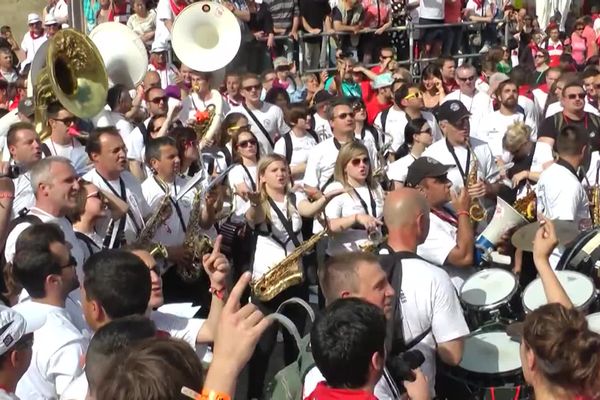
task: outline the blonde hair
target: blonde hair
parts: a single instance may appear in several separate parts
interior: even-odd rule
[[[350,187],[345,170],[348,163],[353,159],[359,156],[363,155],[370,158],[367,148],[360,142],[355,140],[344,144],[341,148],[340,148],[334,169],[334,179],[343,184],[344,187]],[[374,189],[376,185],[373,179],[371,162],[369,163],[369,167],[366,179],[366,183],[369,188]]]
[[[503,148],[510,152],[514,152],[521,148],[525,143],[529,142],[531,134],[531,128],[523,122],[516,122],[513,124],[509,125],[505,134],[503,138]]]
[[[258,163],[257,170],[257,174],[259,182],[258,190],[259,190],[261,197],[261,206],[265,215],[266,221],[270,223],[272,219],[271,218],[271,209],[270,205],[268,201],[268,195],[266,190],[265,185],[261,178],[264,174],[270,165],[275,162],[282,162],[289,170],[289,166],[287,162],[286,158],[278,154],[272,153],[261,158]],[[286,196],[290,195],[290,183],[288,180],[288,184],[286,187]],[[288,206],[288,215],[291,216],[293,210]]]

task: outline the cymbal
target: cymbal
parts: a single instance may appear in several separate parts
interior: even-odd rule
[[[516,248],[531,252],[533,249],[533,243],[536,233],[540,226],[539,221],[536,221],[520,228],[512,235],[511,242]],[[580,233],[580,231],[577,224],[572,221],[560,220],[552,220],[554,225],[559,244],[560,245],[566,245],[576,238]]]

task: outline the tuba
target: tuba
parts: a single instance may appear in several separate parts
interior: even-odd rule
[[[477,184],[478,180],[478,166],[479,162],[475,154],[469,141],[467,139],[467,148],[471,155],[471,160],[468,173],[467,180],[467,187]],[[477,222],[482,221],[486,216],[486,211],[481,202],[480,198],[472,198],[469,210],[469,214],[472,221]]]
[[[43,52],[38,51],[35,58],[42,57],[32,63],[32,81],[34,89],[35,115],[36,129],[42,141],[50,135],[47,129],[47,105],[58,100],[68,111],[80,118],[90,118],[98,114],[103,108],[106,102],[108,86],[107,73],[100,54],[97,48],[91,40],[83,34],[72,29],[58,31],[55,36],[48,40],[47,51]],[[33,64],[37,65],[36,70],[33,74]]]
[[[101,56],[107,72],[109,84],[111,87],[117,84],[122,84],[128,89],[134,89],[142,82],[147,70],[148,62],[147,52],[143,42],[136,33],[135,33],[125,25],[117,22],[108,22],[97,25],[90,33],[89,37],[98,49]]]

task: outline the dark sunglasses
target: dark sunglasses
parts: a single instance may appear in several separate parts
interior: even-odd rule
[[[536,54],[535,58],[545,58],[545,55],[540,53]]]
[[[585,93],[579,93],[577,94],[571,94],[567,95],[567,98],[571,100],[577,99],[581,99],[581,100],[585,99],[586,95]]]
[[[342,119],[346,119],[348,117],[354,118],[354,112],[349,112],[347,113],[341,113],[338,115],[333,118],[336,119],[334,118]]]
[[[71,255],[69,258],[68,262],[67,264],[60,267],[62,269],[60,270],[64,269],[74,267],[77,265],[77,262],[74,256]]]
[[[148,100],[151,102],[155,104],[160,104],[162,102],[166,102],[168,101],[168,97],[166,96],[161,96],[163,97],[158,97]]]
[[[431,177],[433,178],[435,182],[443,184],[447,183],[449,181],[447,177],[447,174],[443,174],[443,175],[435,177]]]
[[[418,133],[423,133],[431,135],[432,133],[432,129],[430,128],[426,128],[428,129],[422,130]]]
[[[96,198],[100,200],[104,200],[104,196],[101,192],[97,191],[87,195],[86,199],[92,198]]]
[[[238,147],[245,148],[251,145],[254,146],[258,145],[257,144],[257,141],[253,139],[248,140],[242,141],[238,143]]]
[[[457,79],[460,81],[466,82],[467,81],[471,81],[475,80],[475,76],[473,75],[474,76],[464,77],[458,77]]]
[[[381,55],[380,58],[384,60],[387,59],[391,59],[395,57],[392,55],[387,56]]]
[[[76,122],[78,118],[74,117],[69,117],[67,118],[63,118],[61,119],[57,118],[53,118],[53,120],[61,122],[66,125],[68,126]]]
[[[258,84],[254,85],[244,86],[243,89],[247,91],[257,90],[257,91],[261,89],[261,84]]]
[[[360,158],[355,158],[351,160],[351,164],[356,167],[357,165],[358,167],[361,163],[367,166],[370,164],[370,159],[367,157],[364,157]]]

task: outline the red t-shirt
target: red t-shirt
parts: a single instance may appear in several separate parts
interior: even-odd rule
[[[392,103],[382,104],[379,101],[376,94],[374,92],[369,100],[365,102],[367,114],[367,119],[368,123],[372,125],[377,115],[382,111],[391,107]]]
[[[373,394],[360,390],[342,389],[337,389],[328,387],[325,382],[320,382],[312,393],[307,397],[303,400],[378,400]]]

